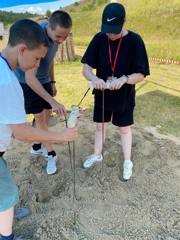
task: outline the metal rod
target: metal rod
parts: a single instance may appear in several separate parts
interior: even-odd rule
[[[105,137],[104,129],[105,131],[104,126],[104,88],[102,91],[102,156],[104,160],[104,135]],[[104,170],[104,166],[103,162],[105,161],[102,161],[102,166],[101,173],[103,179]]]
[[[32,127],[35,127],[35,118],[33,118],[33,120],[31,124]]]
[[[79,107],[82,102],[87,94],[91,88],[89,87],[86,91],[82,98],[77,106]]]
[[[76,206],[75,202],[76,198],[76,186],[75,171],[75,142],[73,142],[73,208],[74,222],[74,226],[76,223]]]
[[[71,150],[70,143],[68,140],[68,146],[69,156],[70,162],[71,172],[73,168],[72,165],[72,155]],[[65,119],[66,127],[67,129],[67,119],[65,115]]]
[[[75,156],[76,158],[75,153],[75,142],[73,142],[73,200],[74,202],[76,198],[77,201],[76,192],[76,176],[75,161]]]

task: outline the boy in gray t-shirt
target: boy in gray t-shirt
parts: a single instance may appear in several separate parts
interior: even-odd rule
[[[33,114],[35,121],[35,126],[40,129],[48,129],[48,122],[52,109],[63,115],[66,111],[63,105],[59,104],[53,97],[55,96],[57,91],[55,86],[54,67],[54,58],[59,45],[66,39],[70,32],[72,26],[72,22],[71,18],[67,12],[59,10],[51,14],[49,20],[40,24],[44,32],[49,43],[49,47],[47,53],[44,58],[40,60],[40,65],[37,70],[30,70],[25,73],[19,69],[16,70],[16,74],[21,84],[24,93],[25,101],[25,109],[27,114]],[[47,142],[33,144],[31,150],[31,154],[44,156],[48,159],[46,168],[47,174],[53,174],[57,171],[56,165],[57,157],[56,153],[53,148],[52,144]]]

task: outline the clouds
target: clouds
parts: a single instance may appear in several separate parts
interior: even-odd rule
[[[40,7],[31,6],[29,7],[21,7],[20,10],[22,12],[26,12],[26,11],[33,14],[37,13],[38,14],[42,14],[43,13],[43,9]]]
[[[17,12],[20,13],[28,11],[28,12],[41,14],[47,12],[45,11],[49,10],[53,11],[59,9],[60,7],[64,7],[80,0],[0,0],[0,10]],[[2,5],[5,6],[4,3],[9,6],[12,6],[10,7],[2,7]],[[11,4],[16,4],[16,6],[15,6]]]

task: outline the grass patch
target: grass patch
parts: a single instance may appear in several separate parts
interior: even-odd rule
[[[180,34],[179,27],[180,23],[179,19],[180,13],[180,7],[179,0],[173,0],[168,2],[167,0],[121,0],[120,2],[124,4],[126,8],[127,15],[125,27],[130,30],[137,32],[142,36],[146,44],[149,56],[154,57],[172,58],[173,59],[180,60],[180,54],[179,56],[180,48]],[[74,40],[76,45],[82,45],[87,46],[94,34],[100,30],[102,12],[106,1],[99,2],[92,0],[82,1],[77,6],[75,5],[67,8],[72,16],[73,20],[73,26]]]

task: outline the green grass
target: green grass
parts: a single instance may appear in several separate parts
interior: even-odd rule
[[[179,78],[180,70],[179,66],[173,65],[169,65],[151,64],[151,76],[147,80],[148,83],[143,87],[141,89],[142,83],[137,86],[137,89],[139,88],[139,91],[137,90],[137,105],[135,113],[135,118],[138,125],[143,127],[146,126],[154,126],[154,127],[158,126],[158,130],[162,133],[175,135],[176,136],[180,136],[180,127],[179,129],[180,121],[180,83]]]
[[[147,48],[149,56],[154,57],[172,58],[180,61],[180,33],[179,29],[180,23],[180,5],[179,0],[173,0],[169,1],[165,0],[121,0],[120,2],[124,4],[126,8],[127,14],[127,18],[125,27],[130,30],[137,32],[142,36],[145,41]],[[94,34],[100,30],[101,19],[101,15],[105,4],[97,4],[96,1],[88,0],[90,1],[83,1],[79,4],[73,7],[67,8],[72,16],[73,20],[73,26],[74,40],[76,45],[81,45],[87,46],[87,45]],[[83,9],[88,3],[90,8]]]
[[[180,68],[175,65],[169,65],[151,64],[151,75],[147,79],[147,84],[145,81],[137,85],[136,109],[135,114],[135,125],[139,127],[151,126],[158,127],[158,131],[164,134],[171,134],[180,137],[180,127],[179,129],[180,121],[180,83],[179,79],[180,73]],[[82,64],[78,61],[75,62],[58,65],[57,64],[55,69],[56,75],[57,84],[58,92],[57,100],[61,102],[69,109],[73,104],[77,104],[80,100],[87,88],[87,83],[88,83],[81,73],[82,69]],[[93,97],[90,92],[83,102],[82,107],[84,107],[91,112],[93,108]]]

